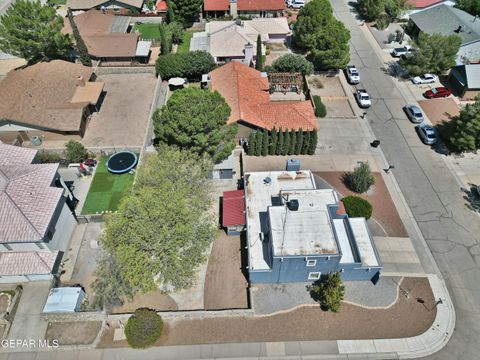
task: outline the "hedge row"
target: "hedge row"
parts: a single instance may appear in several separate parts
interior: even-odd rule
[[[213,57],[208,53],[204,51],[193,51],[193,52],[170,54],[159,56],[156,63],[156,69],[157,73],[164,81],[174,77],[186,78],[189,80],[199,80],[202,74],[207,74],[216,66]]]
[[[301,128],[299,131],[291,130],[283,131],[274,129],[270,132],[265,130],[261,131],[255,131],[250,134],[247,147],[247,154],[256,156],[277,155],[296,155],[303,154],[314,155],[318,140],[316,131],[303,131]]]

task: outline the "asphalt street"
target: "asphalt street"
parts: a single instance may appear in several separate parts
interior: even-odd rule
[[[366,88],[372,98],[372,106],[367,112],[367,117],[375,135],[381,142],[381,146],[390,165],[395,165],[393,172],[424,237],[445,280],[455,305],[457,317],[456,328],[452,338],[444,349],[429,358],[434,359],[479,359],[480,345],[478,338],[480,327],[480,217],[466,208],[460,187],[442,159],[440,154],[430,147],[422,144],[414,130],[414,125],[407,120],[402,108],[407,102],[396,83],[386,70],[388,64],[384,63],[378,55],[375,48],[367,39],[352,11],[347,5],[345,0],[331,0],[336,16],[351,30],[351,63],[355,64],[360,71],[362,87]]]

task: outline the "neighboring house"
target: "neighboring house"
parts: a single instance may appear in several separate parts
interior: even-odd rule
[[[0,283],[7,282],[22,282],[36,280],[46,280],[50,279],[58,266],[59,256],[68,246],[68,242],[74,227],[75,221],[67,204],[68,198],[63,194],[73,197],[69,190],[62,187],[60,177],[57,171],[59,164],[36,164],[32,163],[37,152],[36,150],[7,145],[0,142]]]
[[[412,8],[406,11],[405,11],[402,17],[403,18],[407,18],[411,15],[420,11],[428,9],[433,7],[438,6],[443,4],[449,6],[454,6],[456,2],[455,1],[447,0],[409,0],[408,3],[411,7]]]
[[[287,41],[287,37],[291,33],[286,18],[271,18],[267,19],[256,19],[245,21],[215,21],[207,23],[204,32],[194,33],[193,37],[190,44],[190,51],[200,50],[209,52],[214,58],[215,62],[220,64],[234,60],[242,62],[248,65],[256,61],[256,50],[258,35],[260,35],[262,43],[262,54],[265,55],[265,44],[278,43],[283,43]]]
[[[219,17],[230,16],[235,19],[238,16],[249,16],[253,18],[258,17],[273,17],[282,16],[283,12],[285,9],[285,0],[204,0],[204,17]]]
[[[104,82],[94,82],[95,77],[93,68],[60,60],[54,60],[49,62],[42,62],[23,68],[10,71],[0,85],[0,140],[6,143],[20,143],[30,141],[35,136],[48,140],[59,140],[80,139],[84,134],[90,114],[96,110],[96,106],[103,92]]]
[[[219,92],[225,99],[231,109],[231,114],[227,122],[228,124],[237,123],[238,127],[237,139],[246,138],[252,130],[261,129],[272,130],[273,128],[287,130],[299,130],[310,131],[318,129],[317,121],[310,101],[271,101],[269,92],[270,88],[266,74],[238,62],[233,61],[214,70],[209,73],[210,83],[210,88]]]
[[[333,189],[317,189],[313,175],[310,171],[274,171],[245,173],[244,178],[246,222],[249,282],[257,283],[312,282],[331,272],[340,272],[343,280],[378,280],[382,266],[374,243],[364,218],[349,218],[346,214],[342,203]],[[224,217],[240,220],[243,209],[239,203],[236,207],[223,206]]]
[[[474,100],[476,96],[480,95],[480,64],[473,64],[471,65],[459,65],[452,68],[449,75],[449,81],[450,85],[458,95],[460,97],[464,100]]]
[[[130,22],[130,17],[118,16],[107,14],[97,10],[89,10],[73,18],[80,34],[87,47],[89,55],[94,59],[109,62],[119,61],[126,62],[137,60],[143,62],[148,62],[148,58],[150,53],[151,41],[141,41],[139,33],[126,33]],[[71,24],[68,18],[65,18],[62,32],[66,34],[72,34]]]
[[[101,10],[103,9],[115,12],[122,13],[127,13],[130,11],[141,10],[144,0],[67,0],[66,4],[66,8],[70,8],[72,11],[81,10],[87,10],[94,9]]]
[[[462,41],[460,49],[457,55],[457,65],[480,62],[480,19],[454,7],[442,4],[410,15],[410,20],[409,27],[413,36],[416,36],[420,31],[430,34],[438,33],[444,35],[458,35]]]

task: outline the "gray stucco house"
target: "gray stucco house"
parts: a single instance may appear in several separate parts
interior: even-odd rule
[[[474,100],[476,96],[480,95],[480,64],[472,64],[470,65],[459,65],[452,68],[449,75],[449,80],[450,86],[454,89],[457,94],[465,100]]]
[[[457,57],[456,61],[458,65],[472,63],[476,63],[480,62],[480,19],[454,7],[442,4],[410,15],[410,19],[409,26],[411,34],[414,36],[421,32],[432,34],[436,33],[444,35],[458,35],[462,42]]]
[[[331,272],[340,272],[343,280],[375,280],[379,278],[382,264],[364,218],[348,218],[334,189],[318,189],[311,171],[274,171],[246,173],[244,177],[249,282],[257,283],[312,282]]]

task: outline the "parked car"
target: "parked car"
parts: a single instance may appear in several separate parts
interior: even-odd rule
[[[409,53],[411,53],[417,51],[409,46],[403,46],[405,47],[394,48],[391,53],[392,56],[395,57],[400,57]]]
[[[348,65],[346,69],[346,72],[347,78],[350,84],[357,84],[360,82],[360,78],[359,73],[355,65]]]
[[[443,87],[436,87],[423,93],[423,96],[429,99],[432,98],[436,98],[447,97],[452,94],[451,90],[447,88]]]
[[[417,76],[412,78],[412,82],[415,84],[429,84],[438,81],[438,77],[436,75],[432,74],[422,74],[424,75]]]
[[[409,104],[404,107],[406,114],[410,121],[414,123],[422,123],[424,119],[423,114],[421,110],[418,106],[411,104]]]
[[[438,140],[437,132],[436,129],[431,126],[424,123],[421,124],[416,126],[416,129],[419,136],[421,140],[424,144],[430,145],[434,145]]]
[[[371,100],[366,90],[364,89],[357,89],[355,93],[355,97],[360,108],[367,108],[371,106]]]
[[[300,9],[304,7],[305,7],[305,0],[289,0],[287,1],[287,5],[289,8],[296,9]]]

